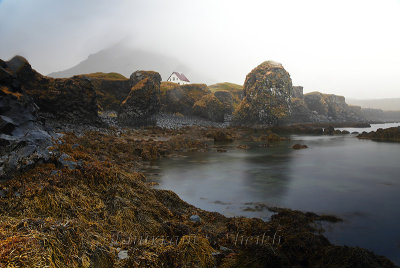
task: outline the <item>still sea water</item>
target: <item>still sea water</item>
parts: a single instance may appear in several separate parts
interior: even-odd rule
[[[227,216],[236,216],[259,217],[267,221],[271,214],[267,209],[253,211],[254,203],[261,203],[271,206],[276,206],[324,214],[332,214],[344,219],[342,223],[324,224],[325,234],[333,244],[364,247],[371,250],[377,254],[385,256],[400,265],[400,143],[378,142],[358,139],[353,135],[327,136],[313,136],[291,135],[290,140],[267,148],[260,147],[260,143],[247,143],[249,150],[237,149],[238,142],[223,146],[228,152],[217,153],[215,147],[211,152],[189,153],[179,157],[163,159],[155,163],[149,172],[150,178],[160,184],[156,188],[173,190],[185,201],[205,210],[219,212]],[[380,127],[385,128],[400,125],[400,123],[373,125],[369,128],[340,128],[358,132],[375,130]],[[305,144],[310,148],[301,150],[294,150],[290,147],[295,143]]]

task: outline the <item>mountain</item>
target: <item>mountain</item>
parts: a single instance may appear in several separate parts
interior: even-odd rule
[[[383,99],[370,99],[366,100],[358,99],[346,99],[346,100],[348,104],[361,106],[363,108],[367,108],[380,109],[386,111],[400,111],[400,98],[387,98]]]
[[[47,75],[56,78],[61,78],[70,77],[74,75],[93,73],[100,72],[106,73],[111,72],[116,72],[128,77],[136,70],[150,70],[159,72],[163,81],[167,80],[170,74],[175,71],[184,73],[192,83],[211,83],[215,81],[199,73],[187,66],[181,63],[178,59],[160,54],[139,49],[132,48],[123,44],[118,44],[102,50],[94,54],[89,55],[89,57],[75,66],[66,70],[51,73]]]

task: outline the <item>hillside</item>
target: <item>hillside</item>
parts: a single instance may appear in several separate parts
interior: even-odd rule
[[[380,109],[384,111],[400,111],[400,98],[386,98],[384,99],[369,99],[365,100],[357,99],[347,99],[347,103],[360,106],[363,108],[367,108]]]
[[[187,76],[191,82],[211,83],[211,79],[201,75],[182,63],[177,59],[156,53],[139,49],[134,49],[123,44],[117,44],[117,45],[104,49],[96,53],[89,55],[88,58],[76,65],[68,69],[48,74],[48,76],[56,78],[62,78],[71,77],[75,75],[101,72],[105,73],[114,72],[122,74],[124,76],[129,77],[135,70],[151,70],[159,72],[163,80],[166,80],[173,71],[183,72]]]

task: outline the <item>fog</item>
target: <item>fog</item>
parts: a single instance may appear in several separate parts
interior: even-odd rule
[[[303,85],[305,92],[318,91],[337,94],[356,99],[400,97],[400,15],[400,0],[367,1],[363,0],[346,1],[342,0],[328,1],[314,0],[248,1],[206,0],[201,1],[177,0],[116,1],[96,0],[87,1],[75,0],[62,1],[44,0],[2,0],[0,4],[0,59],[8,59],[17,54],[25,56],[36,70],[44,74],[69,68],[86,59],[89,55],[121,42],[127,43],[133,47],[175,58],[208,77],[210,82],[230,82],[242,84],[247,73],[263,61],[270,60],[281,62],[291,75],[294,85]]]

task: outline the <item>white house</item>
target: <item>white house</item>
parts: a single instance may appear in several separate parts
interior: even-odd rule
[[[167,80],[169,82],[171,82],[176,83],[181,85],[185,84],[189,84],[190,82],[186,76],[183,73],[173,72]]]

